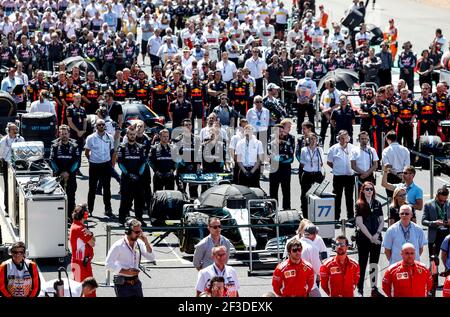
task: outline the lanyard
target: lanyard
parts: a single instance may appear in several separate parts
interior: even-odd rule
[[[408,242],[409,242],[410,237],[410,233],[411,225],[410,223],[406,231],[404,230],[402,225],[400,224],[401,229],[405,239],[405,243]]]
[[[372,159],[373,154],[371,150],[370,151],[370,147],[368,150],[362,148],[362,151],[368,154],[369,156],[369,161],[370,159],[369,165],[369,169],[371,168],[373,164],[372,165],[373,161],[373,157]]]
[[[308,147],[307,150],[310,157],[310,166],[313,167],[313,160],[315,155],[317,155],[318,161],[318,171],[320,171],[320,165],[322,162],[320,154],[317,148],[314,149],[314,151],[310,151]]]
[[[138,266],[136,266],[136,256],[135,247],[132,249],[127,242],[125,238],[124,239],[125,243],[128,249],[131,253],[133,258],[133,268],[138,268],[140,266],[141,258],[141,252],[140,247],[138,241],[135,241],[136,245],[137,243],[138,252],[139,250],[139,255]]]
[[[213,265],[213,268],[216,276],[220,276],[224,277],[226,274],[226,266],[224,266],[224,270],[223,271],[219,271],[217,270],[215,265]]]
[[[444,210],[445,206],[445,202],[443,207],[441,207],[437,202],[436,200],[435,202],[435,208],[437,209],[438,213],[439,219],[445,220],[445,218],[446,214]]]

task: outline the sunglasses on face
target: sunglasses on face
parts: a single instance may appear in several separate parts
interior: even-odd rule
[[[256,101],[253,103],[262,103],[262,101]]]
[[[411,214],[407,212],[403,212],[399,214],[402,216],[406,216]]]
[[[22,251],[11,251],[11,253],[15,255],[18,254],[22,254],[22,255],[26,252]]]
[[[225,256],[227,254],[225,253],[219,253],[221,254],[216,254],[216,256],[221,257]]]
[[[97,127],[105,126],[105,124],[97,124]]]
[[[371,192],[375,189],[371,188],[364,188],[364,191],[369,192]]]
[[[336,243],[336,246],[341,247],[345,247],[348,245],[346,243],[342,242],[340,243]]]
[[[406,194],[398,194],[397,197],[406,197]]]
[[[221,225],[216,225],[214,226],[210,226],[210,228],[217,229],[221,229],[222,228]]]
[[[138,231],[134,231],[132,232],[136,234],[140,234],[143,232],[140,230]]]
[[[302,248],[293,248],[292,247],[291,252],[295,253],[298,252],[302,252]]]

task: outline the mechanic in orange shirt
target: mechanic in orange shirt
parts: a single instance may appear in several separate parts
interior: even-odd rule
[[[386,28],[386,32],[384,32],[384,40],[388,42],[390,51],[391,51],[392,59],[394,62],[397,53],[398,47],[397,36],[398,38],[398,31],[396,27],[394,25],[394,19],[391,18],[389,21],[389,27]]]
[[[288,258],[279,264],[277,266],[273,274],[272,282],[273,290],[278,296],[285,297],[307,297],[314,284],[314,272],[311,264],[301,258],[302,250],[302,245],[299,239],[293,239],[287,243]]]
[[[95,238],[92,232],[87,229],[85,225],[89,212],[86,204],[81,205],[76,205],[72,214],[73,220],[70,230],[69,237],[72,253],[71,264],[73,279],[78,282],[82,282],[85,278],[93,276],[91,262],[94,255],[93,248],[95,245]],[[95,290],[90,297],[96,297]]]
[[[401,253],[402,261],[395,263],[388,268],[384,276],[382,284],[383,290],[388,297],[426,297],[429,291],[432,287],[432,278],[429,269],[422,263],[415,260],[415,253],[416,251],[414,245],[410,243],[403,244]]]
[[[324,261],[320,269],[320,275],[321,277],[320,282],[322,288],[329,297],[354,297],[354,291],[358,283],[360,276],[360,268],[358,262],[348,257],[347,253],[348,245],[348,240],[345,235],[340,235],[335,239],[337,256],[331,257]]]

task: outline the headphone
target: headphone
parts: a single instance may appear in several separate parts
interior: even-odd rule
[[[406,45],[409,45],[409,49],[413,49],[411,48],[413,47],[411,42],[408,41],[404,43],[403,42],[402,49],[406,49]]]
[[[133,217],[128,217],[125,222],[124,227],[125,225],[125,234],[127,235],[131,235],[133,227],[136,226],[136,219]]]
[[[14,127],[16,131],[16,133],[19,133],[19,129],[15,123],[9,122],[8,121],[5,131],[7,133],[9,133],[11,128]]]
[[[342,131],[344,130],[341,130],[336,137],[336,141],[339,142],[340,135],[341,136],[345,134],[347,134],[347,138],[346,142],[349,142],[350,140],[350,134],[349,136],[347,131],[343,132]]]
[[[25,243],[24,243],[20,241],[13,243],[12,245],[8,247],[8,255],[12,256],[12,251],[15,249],[19,248],[23,248],[24,252],[24,257],[26,257],[27,250],[26,249]]]
[[[78,220],[79,221],[83,219],[83,218],[86,219],[88,218],[89,212],[86,204],[81,204],[83,205],[76,205],[74,212],[73,217],[74,220]],[[80,208],[80,210],[78,211],[75,210],[78,208]]]

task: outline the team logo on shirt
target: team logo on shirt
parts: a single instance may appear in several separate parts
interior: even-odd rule
[[[330,273],[333,274],[340,274],[341,272],[341,271],[339,267],[334,267],[330,268]]]
[[[289,271],[285,271],[284,274],[285,278],[289,278],[297,276],[296,275],[296,271],[294,270],[287,270]]]
[[[396,274],[397,280],[404,280],[409,278],[409,276],[408,272],[400,272],[402,273],[398,273]]]

